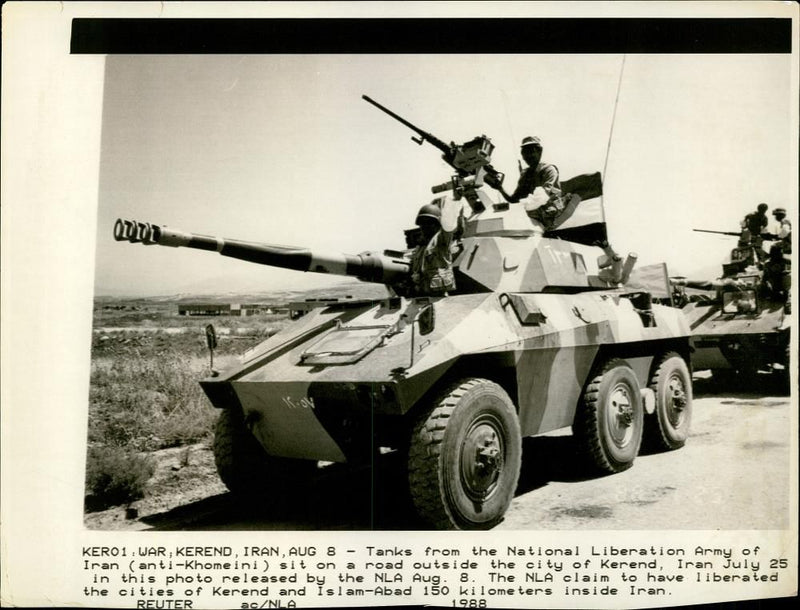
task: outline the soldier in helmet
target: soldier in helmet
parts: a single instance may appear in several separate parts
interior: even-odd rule
[[[439,206],[432,203],[421,207],[416,218],[416,225],[420,228],[421,235],[418,243],[411,256],[411,285],[412,294],[419,296],[438,296],[445,295],[456,287],[452,266],[452,256],[451,247],[453,239],[453,231],[444,230],[441,223],[442,212]]]
[[[542,187],[548,198],[547,202],[533,210],[529,211],[529,215],[548,227],[564,209],[558,170],[556,166],[541,161],[543,147],[540,139],[536,136],[529,136],[522,139],[520,153],[528,166],[522,173],[516,188],[513,193],[509,194],[503,189],[502,185],[487,175],[486,183],[498,190],[508,202],[515,203],[533,193],[537,187]]]

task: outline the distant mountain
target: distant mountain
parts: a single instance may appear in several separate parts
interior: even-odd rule
[[[99,295],[95,297],[95,301],[102,304],[115,303],[123,301],[145,301],[163,303],[189,303],[194,302],[251,304],[284,305],[291,302],[312,299],[331,298],[376,299],[385,298],[388,294],[386,287],[380,284],[365,283],[349,280],[345,282],[329,286],[294,290],[284,289],[236,292],[238,291],[212,293],[208,292],[189,293],[183,292],[171,295],[164,295],[144,297]]]

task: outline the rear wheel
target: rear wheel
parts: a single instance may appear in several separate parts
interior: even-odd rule
[[[521,434],[515,408],[506,392],[496,383],[483,379],[467,379],[457,383],[439,397],[414,426],[410,442],[408,464],[410,493],[417,512],[427,523],[439,529],[489,529],[501,521],[514,495],[521,465]]]
[[[266,491],[280,491],[309,478],[316,470],[317,463],[312,461],[269,456],[246,426],[240,409],[222,409],[216,424],[213,446],[213,452],[218,473],[222,481],[230,491],[241,494],[262,493]]]
[[[638,381],[634,372],[625,362],[616,359],[608,362],[596,376],[585,387],[573,424],[573,433],[585,458],[590,465],[600,471],[610,473],[621,472],[631,467],[641,445],[643,425],[643,409]]]
[[[649,386],[655,394],[655,412],[647,417],[647,444],[651,449],[670,450],[682,447],[688,438],[691,420],[692,394],[691,377],[685,361],[678,353],[670,352],[663,357],[651,379]]]

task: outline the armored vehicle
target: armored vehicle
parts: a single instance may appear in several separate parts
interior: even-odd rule
[[[728,261],[722,264],[722,275],[714,280],[692,280],[684,278],[671,278],[677,303],[685,313],[690,326],[693,344],[692,365],[695,370],[710,370],[715,373],[736,373],[739,381],[752,383],[759,371],[776,373],[788,379],[790,348],[790,259],[775,236],[764,234],[775,241],[767,254],[759,242],[753,242],[746,228],[742,233],[699,230],[700,231],[739,237],[739,242],[732,250]],[[695,290],[693,295],[687,294],[686,288]]]
[[[690,429],[692,394],[689,366],[689,329],[680,310],[653,304],[647,293],[623,288],[635,257],[623,260],[608,247],[585,249],[600,258],[596,273],[591,273],[577,244],[545,234],[520,205],[496,204],[482,186],[486,172],[500,173],[490,166],[491,142],[482,135],[462,145],[446,144],[411,125],[421,138],[439,147],[456,174],[445,184],[433,188],[442,212],[442,229],[454,231],[453,254],[454,289],[441,296],[420,295],[409,288],[411,250],[351,255],[222,239],[129,220],[118,220],[113,231],[117,240],[202,249],[249,261],[304,271],[340,274],[387,285],[390,296],[383,300],[322,303],[264,342],[244,353],[239,364],[199,382],[213,405],[221,410],[214,446],[219,476],[232,492],[267,486],[276,493],[285,484],[313,476],[320,462],[370,464],[380,452],[401,451],[407,466],[407,484],[416,512],[428,526],[444,529],[488,529],[500,522],[513,497],[521,467],[522,438],[571,426],[578,446],[589,465],[609,474],[630,468],[640,449],[644,429],[662,450],[682,447]],[[587,198],[597,195],[591,180],[571,182]]]

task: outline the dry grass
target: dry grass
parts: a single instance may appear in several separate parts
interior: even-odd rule
[[[137,357],[112,358],[107,366],[93,366],[90,385],[90,415],[89,442],[132,448],[139,451],[176,446],[197,442],[208,435],[216,412],[209,404],[197,381],[206,374],[206,365],[195,359],[188,359],[177,354],[169,355],[154,354],[144,355],[140,353]]]
[[[131,502],[144,496],[147,482],[154,473],[155,467],[152,459],[130,450],[119,447],[90,446],[87,458],[87,467],[85,491],[85,506],[88,511],[101,510],[110,506]]]
[[[284,327],[289,322],[284,315],[266,315],[243,318],[184,318],[174,314],[174,305],[137,301],[120,309],[95,308],[94,327],[103,331],[93,333],[92,352],[92,368],[90,380],[86,493],[86,510],[91,511],[141,498],[153,470],[147,452],[172,447],[180,447],[210,439],[218,412],[209,402],[197,382],[208,374],[209,361],[205,338],[205,327],[209,322],[215,324],[219,340],[215,355],[215,363],[230,359]]]

